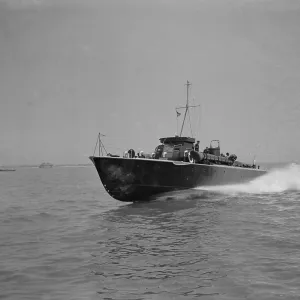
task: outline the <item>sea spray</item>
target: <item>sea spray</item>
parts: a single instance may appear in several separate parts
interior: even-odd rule
[[[240,184],[227,185],[219,186],[203,186],[195,188],[198,190],[203,190],[229,194],[245,193],[250,194],[273,193],[279,193],[292,190],[296,191],[300,191],[300,165],[296,164],[291,164],[285,167],[274,169],[264,175],[246,183]]]

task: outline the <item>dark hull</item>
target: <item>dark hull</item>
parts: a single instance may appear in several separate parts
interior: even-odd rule
[[[256,169],[235,167],[218,165],[205,165],[171,161],[166,160],[127,158],[101,157],[90,157],[94,164],[105,189],[115,199],[128,202],[141,201],[149,200],[154,195],[170,191],[188,189],[201,186],[216,185],[223,185],[233,183],[239,183],[251,180],[266,173],[266,171]]]

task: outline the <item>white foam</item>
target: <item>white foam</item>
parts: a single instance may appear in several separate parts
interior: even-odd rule
[[[213,186],[199,187],[195,189],[202,190],[212,191],[216,192],[233,194],[237,193],[259,194],[264,193],[280,193],[285,191],[292,190],[300,191],[300,165],[296,164],[292,164],[285,167],[277,169],[273,169],[266,174],[247,183],[242,184],[238,184],[218,186]]]

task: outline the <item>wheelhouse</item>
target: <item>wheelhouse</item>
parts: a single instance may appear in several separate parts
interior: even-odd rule
[[[193,146],[195,142],[195,138],[186,137],[182,137],[176,136],[174,137],[166,137],[160,138],[160,140],[161,144],[157,146],[155,150],[154,157],[156,159],[164,159],[169,160],[180,161],[184,160],[185,151],[189,151],[193,150]]]

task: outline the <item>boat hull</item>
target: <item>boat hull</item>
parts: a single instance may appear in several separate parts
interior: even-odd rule
[[[126,158],[106,157],[94,157],[90,157],[96,168],[103,185],[108,193],[114,198],[121,201],[129,202],[144,201],[151,200],[151,197],[157,194],[177,190],[181,190],[204,186],[219,185],[223,185],[233,183],[239,183],[248,181],[265,174],[267,171],[256,169],[217,165],[209,165],[170,161],[169,160]]]

